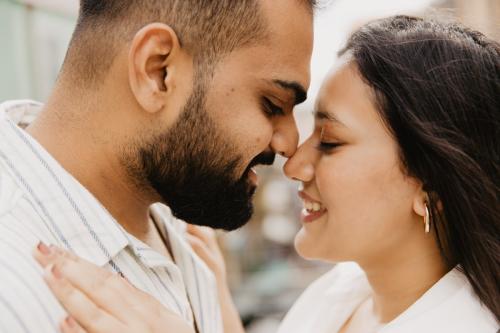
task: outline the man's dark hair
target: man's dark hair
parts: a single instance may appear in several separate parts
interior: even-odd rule
[[[121,45],[130,40],[140,28],[150,23],[157,22],[168,24],[174,29],[183,47],[193,55],[197,63],[213,63],[221,56],[241,47],[249,45],[265,38],[267,31],[258,0],[94,0],[81,0],[79,19],[68,52],[64,69],[77,70],[79,82],[86,86],[102,79],[104,73],[111,65]],[[299,0],[312,12],[317,0]]]

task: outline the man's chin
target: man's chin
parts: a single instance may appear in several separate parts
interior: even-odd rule
[[[232,231],[240,228],[247,224],[252,219],[254,209],[252,200],[256,187],[248,187],[249,194],[247,200],[232,200],[228,197],[227,202],[217,204],[213,203],[204,205],[200,204],[194,206],[188,205],[177,205],[174,203],[166,203],[170,208],[173,215],[177,218],[191,224],[229,231]],[[200,197],[199,203],[204,202]]]
[[[250,206],[247,213],[240,217],[232,220],[227,221],[227,223],[223,224],[220,225],[218,229],[220,229],[226,231],[234,231],[243,227],[248,223],[249,223],[253,215],[253,205],[250,205]]]
[[[255,185],[250,184],[248,188],[248,194],[251,199],[253,199],[254,196],[256,192],[257,188],[257,186]]]
[[[245,176],[234,182],[230,181],[222,176],[213,176],[200,180],[200,177],[191,178],[189,182],[178,184],[168,179],[164,179],[156,184],[155,190],[170,208],[174,216],[179,219],[191,224],[203,226],[230,231],[241,228],[250,220],[253,214],[253,198],[256,192],[257,186],[251,183],[246,174]]]
[[[252,187],[257,187],[258,185],[259,179],[256,171],[254,168],[250,168],[246,174],[248,184]]]
[[[215,229],[227,231],[233,231],[241,228],[247,224],[250,221],[253,214],[253,207],[249,208],[248,212],[244,213],[239,216],[230,217],[226,216],[222,217],[212,216],[208,218],[181,219],[191,224],[208,227]]]

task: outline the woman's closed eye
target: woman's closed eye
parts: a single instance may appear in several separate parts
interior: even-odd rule
[[[339,142],[331,142],[321,141],[317,146],[316,148],[321,152],[324,153],[329,153],[331,152],[335,149],[343,145]]]

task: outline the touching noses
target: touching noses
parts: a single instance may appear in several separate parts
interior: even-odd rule
[[[319,153],[315,148],[312,138],[310,138],[299,147],[294,155],[288,160],[284,166],[284,172],[287,177],[293,180],[300,181],[304,183],[310,182],[314,179],[315,169],[315,164],[318,157]]]

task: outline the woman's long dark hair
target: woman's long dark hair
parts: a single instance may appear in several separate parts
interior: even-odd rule
[[[449,264],[459,264],[481,302],[500,320],[500,94],[500,45],[482,34],[455,23],[444,23],[407,16],[395,16],[367,24],[351,36],[343,53],[349,52],[364,81],[372,87],[381,116],[399,144],[402,164],[408,175],[421,181],[430,198],[431,220],[441,252]]]

